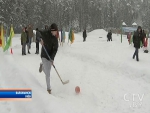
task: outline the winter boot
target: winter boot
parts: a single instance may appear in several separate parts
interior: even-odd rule
[[[35,54],[39,54],[39,53],[37,49]]]
[[[47,90],[49,94],[51,94],[51,90]]]
[[[44,64],[40,63],[39,72],[41,73],[43,69],[42,70],[43,66],[43,65]]]

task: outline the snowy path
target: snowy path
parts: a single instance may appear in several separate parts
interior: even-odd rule
[[[144,54],[140,49],[140,62],[137,62],[131,58],[134,51],[133,47],[128,45],[127,41],[125,36],[122,45],[120,42],[120,37],[114,34],[113,37],[114,37],[112,42],[107,43],[105,38],[106,34],[103,30],[96,30],[91,33],[90,32],[87,42],[83,43],[80,34],[76,35],[76,39],[74,44],[70,46],[66,43],[63,47],[59,47],[59,49],[55,59],[55,65],[64,81],[69,79],[70,83],[63,86],[60,81],[54,69],[52,67],[51,77],[52,95],[49,95],[46,90],[45,76],[43,72],[39,74],[38,70],[41,60],[39,55],[35,55],[35,44],[32,45],[31,55],[21,56],[21,50],[20,41],[17,37],[13,39],[13,47],[14,55],[10,55],[7,53],[4,55],[0,52],[2,59],[0,59],[0,79],[0,87],[6,88],[31,88],[33,92],[33,98],[31,102],[0,102],[0,109],[3,109],[2,113],[16,113],[15,110],[19,113],[23,113],[27,112],[34,113],[73,113],[101,113],[141,113],[149,113],[150,109],[149,105],[150,103],[150,69],[149,71],[150,63],[150,54]],[[134,108],[129,108],[132,103],[132,94],[145,94],[142,103],[142,107]],[[81,89],[81,93],[78,95],[75,94],[74,89],[78,84]],[[124,99],[124,94],[131,94],[127,97],[131,100],[127,103]],[[103,38],[98,38],[100,33]]]

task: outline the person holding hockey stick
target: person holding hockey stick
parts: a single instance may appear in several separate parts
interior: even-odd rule
[[[51,66],[52,66],[54,62],[54,58],[57,52],[58,48],[58,41],[56,37],[56,36],[58,29],[57,25],[54,23],[53,23],[48,30],[40,31],[41,35],[39,39],[42,46],[41,55],[42,63],[40,65],[39,72],[43,72],[42,71],[45,73],[46,77],[47,90],[50,95],[51,93],[50,78],[50,74]],[[49,54],[50,58],[48,56]],[[46,52],[45,50],[46,48]]]

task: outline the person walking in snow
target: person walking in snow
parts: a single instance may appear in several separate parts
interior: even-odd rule
[[[146,34],[144,30],[142,31],[142,35],[143,47],[143,51],[146,53],[148,53],[147,45],[148,41],[148,37],[147,39]]]
[[[86,30],[86,28],[83,32],[83,42],[87,41],[86,40],[87,35]]]
[[[27,36],[26,31],[25,33],[25,29],[24,27],[21,35],[21,39],[22,51],[22,55],[26,55],[26,50],[25,47],[26,49]]]
[[[28,34],[27,27],[25,27],[25,30],[27,37],[26,45],[29,52],[29,38]]]
[[[31,49],[31,45],[33,36],[33,30],[31,26],[32,25],[29,25],[27,31],[28,29],[29,42],[29,49]],[[28,51],[28,54],[30,54],[30,51]]]
[[[144,48],[146,44],[146,42],[145,44],[146,34],[144,30],[142,32],[142,41]]]
[[[127,38],[130,46],[131,35],[131,32],[130,31],[127,35]]]
[[[107,42],[111,40],[112,42],[112,34],[111,30],[110,30],[107,35]]]
[[[40,32],[39,31],[37,27],[36,30],[36,53],[34,54],[39,54],[39,39],[41,36]]]
[[[54,62],[54,58],[57,52],[58,48],[58,41],[56,37],[58,29],[57,25],[54,22],[50,27],[50,29],[48,30],[40,31],[41,35],[41,39],[39,39],[42,46],[41,56],[42,62],[40,65],[39,70],[39,72],[42,72],[43,69],[43,73],[44,72],[46,76],[47,90],[50,95],[51,93],[50,78],[50,74],[51,66],[52,66]],[[47,55],[48,52],[49,57],[50,55],[51,61]],[[45,51],[43,47],[44,46],[47,52],[47,54]]]
[[[142,30],[141,26],[138,26],[137,30],[134,34],[133,37],[133,41],[135,49],[135,51],[133,55],[133,60],[135,57],[136,55],[136,60],[139,61],[139,55],[138,54],[140,46],[140,42],[142,41]]]

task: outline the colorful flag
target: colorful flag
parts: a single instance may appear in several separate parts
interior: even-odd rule
[[[69,39],[71,42],[71,33],[72,29],[70,28],[69,32],[68,41],[69,43]]]
[[[0,32],[0,48],[1,46],[4,50],[5,45],[4,32],[3,25],[1,25]]]
[[[69,44],[70,34],[71,29],[70,27],[68,34],[68,42]]]
[[[14,32],[12,24],[11,26],[10,33],[10,37],[13,38],[14,36]],[[12,38],[11,41],[10,46],[12,46]]]
[[[5,46],[4,34],[3,25],[1,25],[1,36],[2,46],[3,50]]]
[[[75,39],[74,35],[74,31],[72,29],[72,36],[71,45],[73,43]]]
[[[14,36],[14,33],[13,26],[11,24],[10,35],[13,39]]]
[[[0,48],[2,45],[2,41],[0,36]]]
[[[121,26],[121,44],[122,42],[122,34],[123,30],[122,27],[122,23]]]
[[[11,26],[10,35],[5,47],[4,48],[3,52],[4,50],[4,52],[9,49],[9,48],[12,44],[12,39],[14,35],[14,31],[12,25]]]
[[[75,39],[73,30],[71,28],[69,34],[69,39],[72,45],[72,43],[73,43]]]
[[[0,30],[0,47],[2,47],[2,43],[1,34],[1,28]]]
[[[8,27],[6,27],[5,37],[5,41],[7,44],[8,36]]]
[[[9,49],[9,46],[10,48],[12,38],[10,36],[9,38],[3,51],[5,52],[5,51]]]

